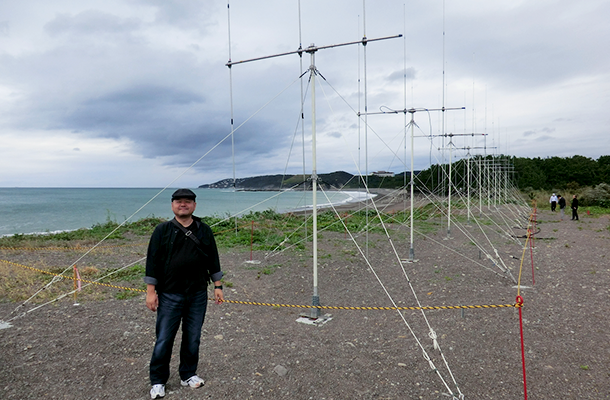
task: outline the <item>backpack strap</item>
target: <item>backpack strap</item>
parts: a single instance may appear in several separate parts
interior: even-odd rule
[[[193,232],[187,229],[174,218],[170,221],[175,225],[184,233],[186,237],[190,239],[196,244],[198,249],[202,252],[205,257],[207,257],[207,255],[203,250],[201,246],[201,242],[200,241]]]

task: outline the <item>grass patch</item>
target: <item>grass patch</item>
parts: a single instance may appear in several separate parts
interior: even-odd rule
[[[164,221],[164,219],[153,217],[149,217],[131,223],[127,223],[120,227],[117,222],[108,220],[104,223],[94,225],[90,228],[52,234],[17,234],[0,238],[0,247],[34,247],[69,246],[76,242],[96,243],[104,239],[125,239],[124,235],[128,233],[138,236],[149,237],[154,229],[155,226]]]
[[[142,292],[136,291],[126,290],[122,290],[114,294],[115,299],[120,300],[125,300],[133,298],[138,296],[142,294]]]
[[[226,248],[247,247],[252,246],[252,250],[263,251],[274,250],[278,248],[291,247],[298,249],[304,249],[307,241],[311,241],[313,229],[313,223],[310,216],[306,217],[293,214],[278,214],[269,210],[264,212],[252,212],[237,219],[224,220],[218,217],[208,217],[203,220],[214,229],[217,246]],[[360,211],[349,214],[345,213],[339,217],[332,211],[319,212],[317,221],[318,237],[319,239],[324,231],[345,233],[346,228],[352,232],[362,232],[368,225],[368,231],[372,233],[384,233],[381,223],[387,224],[396,223],[398,214],[378,216],[374,210]]]
[[[276,269],[281,267],[281,264],[271,264],[273,265],[263,266],[257,266],[245,267],[246,270],[251,270],[258,271],[257,274],[257,279],[259,279],[264,275],[269,275],[273,274],[276,270]]]
[[[273,264],[275,265],[271,265],[260,268],[260,269],[257,275],[257,279],[261,279],[259,278],[263,275],[270,275],[274,273],[277,268],[281,267],[281,265],[279,264]]]
[[[107,269],[103,271],[98,271],[99,276],[108,276],[100,280],[100,283],[125,282],[141,281],[145,273],[145,266],[137,264],[131,267],[123,268],[113,268]]]
[[[72,267],[48,266],[38,263],[32,267],[47,273],[12,266],[5,263],[0,263],[0,300],[17,301],[24,301],[46,286],[44,290],[40,291],[31,302],[38,303],[52,300],[75,289]],[[111,295],[118,299],[126,299],[135,297],[143,293],[139,291],[122,289],[106,286],[110,285],[145,290],[145,285],[142,279],[145,272],[145,267],[141,265],[136,265],[123,269],[116,268],[110,269],[103,269],[93,266],[87,266],[79,268],[80,277],[84,280],[82,290],[76,294],[77,299],[90,300],[96,300],[106,298]],[[98,282],[106,285],[89,284],[90,282]],[[113,272],[115,273],[107,277],[99,279]],[[54,280],[51,285],[45,286]]]

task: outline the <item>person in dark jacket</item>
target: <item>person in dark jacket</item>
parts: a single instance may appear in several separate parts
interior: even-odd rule
[[[560,210],[560,218],[562,221],[565,215],[566,202],[565,198],[560,195],[558,195],[558,203]]]
[[[577,209],[578,211],[578,200],[576,195],[574,195],[571,203],[572,215],[572,220],[579,220],[578,214]]]
[[[160,224],[156,227],[149,242],[144,280],[147,285],[146,304],[151,311],[157,312],[156,327],[156,341],[150,363],[151,398],[155,399],[165,397],[165,386],[170,376],[170,361],[174,339],[182,322],[182,339],[180,353],[179,373],[182,386],[199,387],[203,386],[204,380],[197,376],[200,339],[207,306],[207,287],[210,282],[214,282],[214,298],[217,304],[224,302],[221,280],[223,275],[220,266],[218,252],[211,228],[193,214],[196,207],[196,194],[188,189],[179,189],[173,192],[171,206],[175,218]]]

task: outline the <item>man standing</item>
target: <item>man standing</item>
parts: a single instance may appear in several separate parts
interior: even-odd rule
[[[558,203],[560,210],[560,219],[563,220],[565,213],[566,202],[565,198],[560,195],[558,195]]]
[[[217,248],[211,228],[193,214],[196,208],[195,193],[188,189],[178,189],[173,193],[171,207],[176,218],[159,224],[155,229],[150,240],[147,254],[145,282],[147,286],[146,305],[152,311],[157,312],[156,327],[156,341],[150,363],[151,398],[155,399],[165,397],[165,386],[170,374],[170,361],[174,339],[182,322],[182,339],[180,353],[179,373],[182,386],[199,387],[204,386],[204,380],[197,376],[196,370],[198,366],[200,338],[207,305],[207,284],[214,282],[214,298],[218,304],[224,300],[221,282],[222,275]]]
[[[551,211],[553,211],[553,213],[556,209],[556,207],[558,199],[555,193],[553,193],[549,201],[551,205]]]
[[[576,195],[574,195],[571,203],[572,213],[572,220],[579,220],[578,213],[577,214],[578,206],[578,200]]]

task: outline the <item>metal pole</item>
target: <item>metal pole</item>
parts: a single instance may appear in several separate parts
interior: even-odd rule
[[[414,262],[414,196],[414,116],[415,110],[410,110],[411,116],[411,165],[410,188],[410,241],[409,260]]]
[[[471,179],[470,172],[471,156],[469,151],[467,159],[467,192],[468,190],[467,197],[467,222],[470,223],[471,211]]]
[[[311,52],[311,61],[310,72],[311,76],[312,120],[312,197],[313,207],[312,211],[313,225],[312,239],[313,247],[313,289],[312,306],[320,306],[318,291],[317,250],[317,174],[316,151],[316,111],[315,78],[316,74],[315,65],[315,52]],[[319,317],[321,309],[312,307],[310,317],[315,319]]]
[[[450,137],[449,144],[449,168],[448,191],[448,213],[447,217],[448,219],[447,234],[447,238],[451,237],[450,236],[451,230],[451,202],[452,180],[452,137]]]

